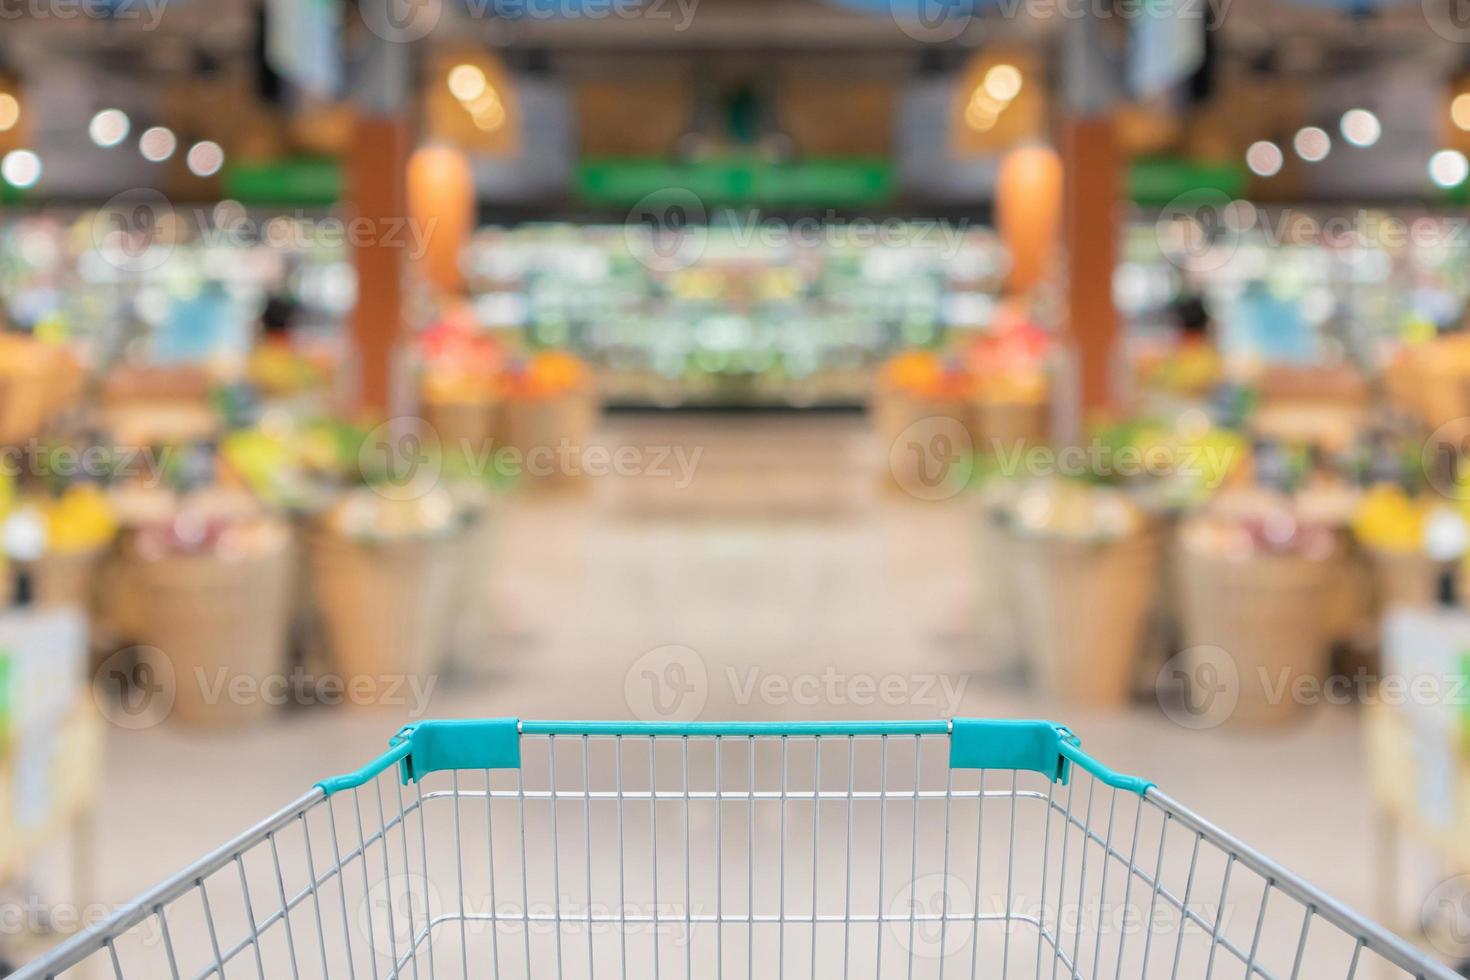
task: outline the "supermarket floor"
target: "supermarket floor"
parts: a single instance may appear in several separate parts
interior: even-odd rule
[[[626,717],[658,710],[692,712],[699,704],[653,703],[652,677],[674,678],[677,696],[703,700],[704,719],[983,716],[1050,717],[1069,723],[1093,753],[1120,769],[1146,775],[1223,825],[1359,907],[1373,908],[1372,813],[1364,782],[1358,720],[1345,709],[1321,709],[1298,727],[1267,733],[1183,730],[1146,702],[1123,714],[1067,709],[1026,694],[988,638],[994,625],[978,622],[971,517],[962,505],[917,504],[882,491],[874,475],[880,459],[857,416],[612,417],[603,432],[605,442],[700,448],[694,481],[681,489],[659,475],[597,478],[586,492],[512,502],[500,514],[493,573],[480,591],[491,623],[462,637],[455,666],[434,691],[428,716]],[[380,751],[410,711],[399,708],[296,709],[258,731],[208,732],[164,726],[144,732],[113,730],[99,812],[97,886],[102,901],[120,901],[210,849],[326,775],[352,769]],[[853,678],[875,678],[879,696]]]

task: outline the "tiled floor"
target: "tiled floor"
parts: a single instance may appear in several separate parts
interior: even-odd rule
[[[936,717],[947,714],[1054,718],[1069,723],[1093,753],[1120,769],[1146,775],[1184,801],[1354,905],[1372,907],[1371,826],[1357,721],[1347,709],[1323,709],[1296,727],[1265,733],[1182,730],[1147,702],[1125,713],[1081,710],[1048,703],[1018,688],[1003,655],[987,647],[977,615],[973,517],[962,503],[917,504],[879,488],[875,457],[860,418],[840,416],[793,420],[782,417],[667,419],[613,417],[604,439],[646,445],[676,443],[704,451],[692,484],[679,490],[661,477],[597,478],[584,493],[514,500],[499,514],[493,577],[481,591],[490,627],[463,638],[454,668],[434,693],[428,716],[625,717],[654,710],[652,677],[674,677],[687,698],[674,709],[708,719]],[[383,748],[408,711],[362,708],[297,710],[258,730],[215,732],[175,728],[113,732],[99,817],[98,888],[105,901],[123,900],[295,796],[324,775],[355,768]],[[872,698],[864,678],[875,680],[888,697]]]

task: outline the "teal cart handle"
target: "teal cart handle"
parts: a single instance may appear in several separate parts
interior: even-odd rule
[[[761,722],[719,722],[525,721],[502,719],[425,721],[403,728],[392,740],[390,751],[360,770],[317,783],[326,795],[361,786],[397,763],[403,783],[415,782],[434,771],[455,770],[519,769],[521,735],[577,737],[592,736],[665,737],[848,737],[949,735],[951,768],[1032,771],[1065,785],[1075,764],[1108,786],[1143,795],[1154,784],[1115,772],[1081,751],[1080,740],[1065,727],[1045,721],[955,719],[951,721]]]

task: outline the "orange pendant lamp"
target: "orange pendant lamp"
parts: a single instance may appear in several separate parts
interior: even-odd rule
[[[1062,206],[1063,168],[1059,155],[1048,146],[1028,145],[1011,150],[1001,160],[995,194],[997,229],[1011,256],[1011,268],[1007,278],[1006,292],[1014,296],[1025,296],[1045,277],[1056,250]]]
[[[421,244],[422,252],[417,258],[423,275],[436,290],[451,295],[463,292],[464,280],[459,260],[475,222],[475,193],[472,167],[465,153],[448,145],[430,145],[419,148],[411,155],[408,166],[408,203],[415,234],[405,244]]]

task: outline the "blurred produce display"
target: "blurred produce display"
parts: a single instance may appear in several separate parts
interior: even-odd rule
[[[1220,358],[1238,365],[1273,361],[1312,365],[1347,361],[1373,372],[1387,365],[1401,344],[1414,344],[1461,326],[1470,289],[1461,218],[1451,213],[1310,208],[1257,207],[1246,200],[1194,213],[1139,214],[1128,227],[1115,280],[1115,300],[1135,331],[1135,346],[1147,360],[1159,361],[1148,349],[1176,319],[1175,305],[1182,296],[1199,296],[1212,321]],[[1190,389],[1212,372],[1207,357],[1195,352],[1158,367],[1169,384]],[[1220,220],[1206,228],[1199,218],[1217,213]]]
[[[645,226],[528,225],[512,229],[481,229],[465,257],[479,318],[485,325],[522,329],[530,345],[566,348],[584,357],[597,372],[605,398],[612,404],[754,404],[777,405],[856,404],[865,401],[874,367],[896,349],[933,343],[950,332],[989,324],[1005,268],[1005,256],[991,231],[940,222],[881,222],[867,233],[814,219],[772,220],[718,215],[705,226],[689,227],[672,243]]]
[[[316,334],[325,350],[334,347],[331,335],[355,300],[355,281],[348,261],[341,219],[326,211],[283,214],[248,209],[234,201],[176,207],[158,194],[142,191],[139,200],[116,199],[103,209],[7,212],[0,228],[0,317],[12,326],[54,342],[65,340],[85,364],[110,362],[125,352],[159,363],[177,363],[223,357],[244,358],[254,345],[253,322],[271,290],[282,289],[299,305],[303,332]],[[251,371],[270,388],[299,386],[304,367],[266,348]],[[323,358],[317,358],[310,371],[322,370]]]

